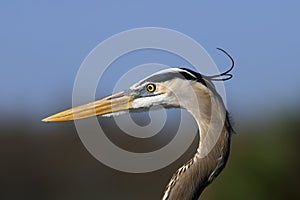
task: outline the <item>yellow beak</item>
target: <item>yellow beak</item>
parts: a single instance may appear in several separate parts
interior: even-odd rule
[[[48,117],[42,120],[44,122],[57,122],[73,120],[87,118],[89,117],[103,115],[112,113],[120,111],[128,110],[132,108],[133,97],[125,95],[125,92],[123,91],[107,97],[98,100],[93,102],[89,103],[73,108],[63,111]]]

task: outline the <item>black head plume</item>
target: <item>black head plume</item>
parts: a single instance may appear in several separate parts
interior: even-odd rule
[[[231,57],[229,53],[227,53],[224,49],[218,48],[217,49],[221,51],[227,55],[230,59],[232,63],[231,68],[226,71],[220,74],[209,76],[202,75],[203,77],[208,79],[212,81],[225,81],[230,79],[234,76],[233,75],[228,73],[231,72],[233,70],[234,66],[234,61],[232,57]]]

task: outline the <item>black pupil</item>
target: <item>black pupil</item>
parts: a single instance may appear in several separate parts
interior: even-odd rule
[[[148,90],[149,92],[153,92],[154,91],[154,87],[151,83],[149,86],[148,84]]]

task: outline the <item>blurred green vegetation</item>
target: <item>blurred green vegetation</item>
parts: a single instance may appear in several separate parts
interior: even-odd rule
[[[300,121],[297,117],[284,116],[256,126],[255,123],[251,126],[241,128],[238,134],[233,137],[231,155],[227,166],[223,172],[211,186],[205,192],[202,199],[253,199],[260,200],[271,199],[275,200],[288,199],[300,199],[299,184],[300,172],[299,174],[300,162],[299,156],[300,148]]]
[[[178,160],[171,165],[158,171],[144,174],[132,174],[120,172],[106,167],[91,156],[85,148],[77,135],[76,130],[72,122],[68,123],[50,124],[41,123],[33,125],[30,121],[14,119],[1,120],[0,133],[0,178],[0,200],[27,199],[50,199],[63,200],[96,199],[160,199],[163,190],[172,174],[176,169],[193,155],[197,142],[197,138],[187,152]],[[299,174],[300,161],[298,153],[300,152],[300,120],[298,116],[284,113],[270,116],[267,120],[259,120],[236,127],[236,133],[233,137],[231,154],[227,166],[221,174],[202,194],[201,199],[215,200],[220,199],[253,199],[260,200],[270,199],[274,200],[287,199],[300,199],[299,186],[300,172]],[[106,123],[113,134],[120,134],[107,119]]]

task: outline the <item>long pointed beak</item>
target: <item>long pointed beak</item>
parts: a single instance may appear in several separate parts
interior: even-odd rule
[[[89,117],[103,115],[112,113],[120,111],[128,110],[132,108],[132,103],[134,98],[131,96],[125,95],[125,92],[123,91],[107,97],[98,100],[93,102],[89,103],[73,108],[63,111],[48,117],[42,120],[44,122],[57,122],[73,120],[87,118]]]

